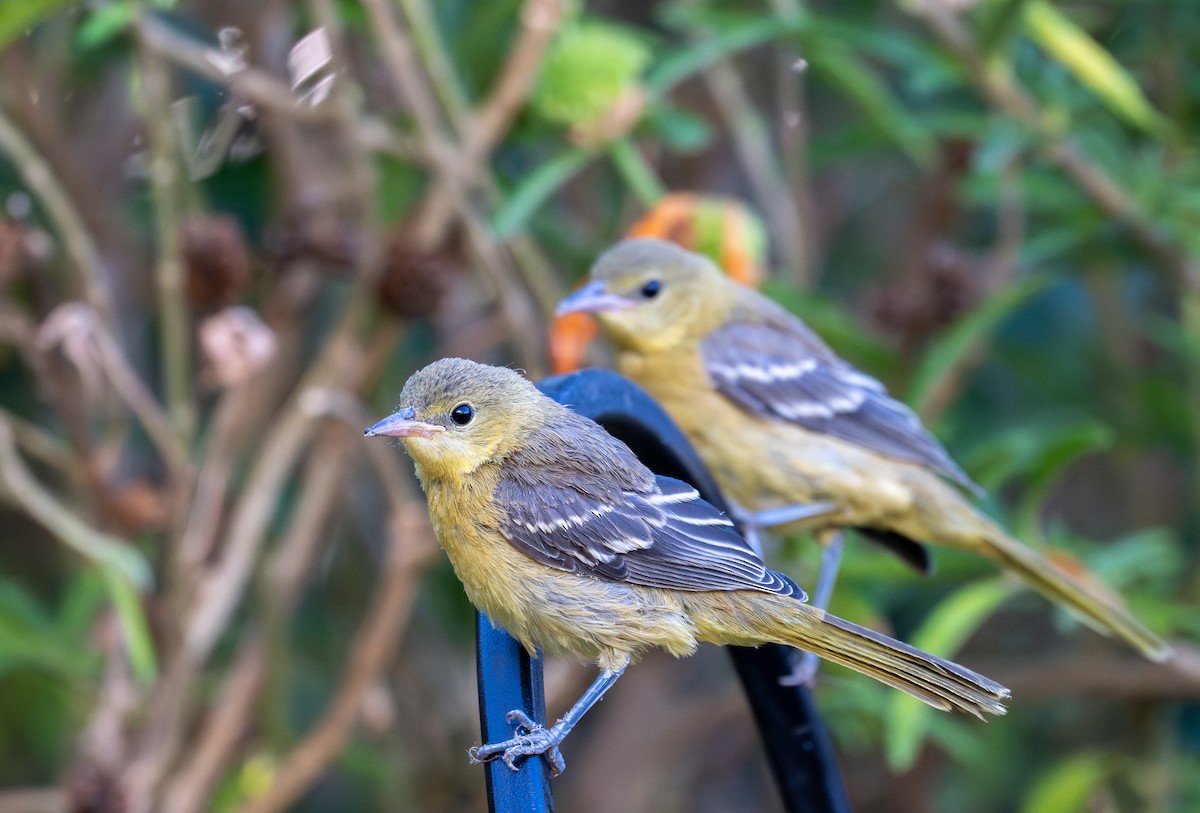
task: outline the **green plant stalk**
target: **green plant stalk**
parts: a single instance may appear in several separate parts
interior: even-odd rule
[[[648,163],[632,140],[627,136],[612,141],[608,147],[608,154],[623,179],[634,194],[644,206],[650,207],[666,195],[666,189],[654,170]]]
[[[123,636],[132,672],[141,686],[148,687],[154,683],[158,674],[158,667],[154,644],[137,589],[124,572],[111,565],[105,564],[100,567],[107,590],[112,600]]]
[[[587,166],[597,153],[592,148],[573,148],[544,162],[525,176],[524,180],[510,193],[494,211],[491,221],[491,228],[498,238],[507,238],[521,230],[533,214],[553,195]]]
[[[157,246],[155,278],[158,295],[161,373],[166,393],[166,402],[175,432],[186,444],[192,433],[194,418],[191,393],[190,327],[184,284],[184,269],[181,249],[180,230],[182,219],[180,188],[182,174],[175,134],[168,111],[170,92],[168,74],[159,57],[143,46],[140,63],[140,79],[149,147],[149,173]]]
[[[398,0],[398,6],[407,20],[416,49],[453,130],[461,133],[470,116],[469,102],[436,25],[435,18],[426,0]]]

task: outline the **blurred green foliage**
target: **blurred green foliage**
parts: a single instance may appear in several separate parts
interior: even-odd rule
[[[1179,641],[1190,665],[1177,671],[1143,664],[967,557],[939,551],[933,576],[922,578],[868,545],[852,542],[831,611],[884,628],[1016,686],[1009,717],[985,725],[933,713],[884,688],[827,668],[818,689],[860,810],[1187,811],[1200,809],[1200,684],[1194,676],[1200,630],[1200,465],[1200,166],[1195,135],[1200,118],[1200,16],[1189,2],[993,0],[812,3],[688,0],[580,2],[560,18],[538,75],[472,176],[471,209],[440,246],[409,250],[406,241],[435,177],[415,104],[386,80],[386,41],[366,2],[269,4],[260,10],[201,0],[152,3],[0,2],[0,116],[42,154],[78,208],[109,270],[122,348],[162,402],[154,260],[164,245],[153,224],[164,203],[150,194],[138,20],[152,19],[211,45],[230,26],[242,37],[225,51],[288,83],[273,43],[293,42],[326,20],[340,25],[337,103],[358,129],[376,185],[367,207],[322,233],[311,224],[346,203],[301,188],[311,172],[266,109],[244,117],[215,173],[179,185],[182,211],[233,215],[252,250],[250,278],[234,299],[267,315],[298,370],[318,355],[345,311],[365,293],[371,330],[390,325],[397,337],[362,390],[374,414],[388,410],[406,374],[435,356],[475,348],[488,361],[528,365],[518,333],[544,333],[549,306],[663,189],[743,196],[766,215],[777,270],[765,289],[920,411],[970,474],[991,492],[985,507],[1030,544],[1052,546],[1089,564],[1153,628]],[[157,576],[142,586],[57,542],[10,499],[0,509],[0,787],[66,786],[82,810],[76,774],[115,669],[153,686],[178,634],[168,596],[171,542],[188,512],[172,503],[164,521],[122,526],[91,490],[96,469],[39,458],[23,445],[31,469],[83,518],[128,541]],[[376,687],[385,697],[295,810],[479,810],[482,778],[462,752],[473,740],[470,611],[450,570],[439,560],[426,570],[397,661]],[[272,644],[266,691],[212,788],[210,810],[234,810],[261,797],[334,695],[383,559],[386,507],[358,452],[294,610]],[[158,482],[164,469],[144,428],[113,429],[116,398],[85,399],[90,414],[72,417],[16,339],[21,318],[40,325],[55,306],[81,296],[80,274],[60,221],[11,138],[0,143],[0,406],[42,430],[63,456],[80,455],[71,419],[89,431],[114,483]],[[447,122],[484,104],[521,31],[525,2],[396,0],[429,93]],[[215,706],[238,644],[272,611],[263,567],[184,706],[198,721]],[[381,235],[383,267],[447,289],[438,304],[399,319],[354,283],[370,263],[355,251]],[[556,786],[564,809],[598,809],[600,794],[617,794],[601,754],[572,761],[604,733],[605,707],[567,742],[570,770]],[[667,789],[657,809],[715,810],[679,778],[719,729],[685,729],[646,761]],[[172,98],[196,98],[195,127],[211,136],[230,96],[222,82],[173,64]],[[200,432],[180,435],[197,462],[217,431],[218,387],[196,383]],[[704,691],[732,694],[728,676],[692,678],[676,663],[662,714]],[[263,533],[276,545],[303,504],[301,483],[290,473]],[[576,139],[563,125],[596,125],[632,87],[640,103],[599,140]],[[703,775],[771,806],[765,777],[724,767]],[[496,327],[495,291],[531,302],[532,323]],[[804,540],[784,540],[781,557],[803,580],[818,555]],[[259,448],[253,438],[231,465],[232,495],[252,479]],[[508,272],[488,278],[480,245],[496,247]],[[144,706],[117,726],[137,732]],[[210,312],[192,301],[194,322]]]

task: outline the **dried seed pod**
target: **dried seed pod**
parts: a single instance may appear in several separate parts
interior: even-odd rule
[[[250,279],[251,263],[243,232],[238,222],[226,214],[192,218],[180,228],[181,251],[185,268],[187,291],[192,304],[200,310],[213,311],[234,304],[239,300]]]
[[[249,380],[263,369],[274,356],[277,344],[276,333],[251,309],[244,306],[233,306],[205,319],[199,327],[200,345],[208,366],[207,372],[218,385],[233,388]]]
[[[867,298],[867,308],[871,318],[881,331],[895,337],[906,347],[917,347],[931,336],[954,322],[977,303],[983,294],[980,283],[969,258],[947,243],[939,241],[929,245],[919,272],[873,291]]]
[[[390,235],[385,246],[383,271],[378,284],[377,293],[383,306],[399,317],[407,319],[423,319],[435,315],[441,304],[447,285],[447,278],[459,264],[459,258],[453,238],[434,250],[425,250],[418,247],[407,228],[401,227]]]

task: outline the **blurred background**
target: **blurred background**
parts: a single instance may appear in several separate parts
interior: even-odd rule
[[[1192,811],[1200,809],[1200,571],[1197,546],[1200,424],[1200,72],[1200,13],[1180,0],[842,0],[641,0],[267,0],[8,0],[0,11],[0,813],[159,811],[482,811],[483,775],[464,750],[478,740],[471,609],[433,540],[409,463],[397,447],[361,441],[361,429],[391,410],[405,377],[432,359],[453,354],[548,374],[552,309],[602,250],[633,228],[701,249],[806,318],[842,353],[916,408],[990,497],[985,506],[1030,545],[1052,545],[1062,565],[1084,560],[1180,651],[1176,662],[1156,666],[1083,628],[976,560],[940,550],[928,579],[853,539],[832,610],[973,666],[1014,689],[1009,717],[988,723],[931,713],[877,683],[826,667],[817,688],[858,811]],[[690,661],[647,656],[566,741],[567,772],[553,785],[561,811],[708,811],[780,809],[727,657],[708,646]],[[558,365],[606,363],[606,348],[581,322],[553,326]],[[549,712],[559,715],[594,676],[593,666],[548,662]],[[808,585],[815,546],[786,539],[773,560]]]

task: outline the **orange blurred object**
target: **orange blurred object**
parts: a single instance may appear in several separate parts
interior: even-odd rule
[[[580,369],[588,347],[598,334],[598,326],[593,318],[589,314],[577,312],[555,317],[551,323],[549,347],[552,367],[555,374],[563,374]]]
[[[734,280],[744,285],[757,288],[765,277],[766,233],[761,221],[750,208],[739,200],[691,193],[674,193],[664,197],[626,231],[626,238],[650,237],[671,241],[685,248],[708,256]],[[553,369],[557,375],[581,368],[588,347],[598,333],[598,327],[592,317],[580,312],[554,318],[550,332],[550,354]]]
[[[626,237],[653,237],[671,241],[689,250],[704,254],[715,262],[734,280],[751,287],[759,287],[765,274],[765,230],[759,218],[743,203],[735,199],[687,193],[674,193],[663,198],[627,231]]]

